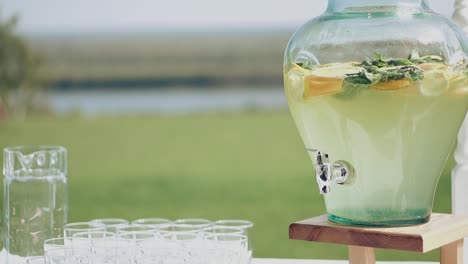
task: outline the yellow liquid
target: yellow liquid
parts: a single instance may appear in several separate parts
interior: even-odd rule
[[[343,98],[336,94],[303,97],[304,84],[303,77],[292,71],[285,74],[285,87],[292,115],[307,149],[317,149],[329,155],[330,161],[343,160],[348,162],[354,167],[355,175],[352,183],[342,185],[332,184],[330,193],[325,194],[326,207],[331,220],[347,224],[378,225],[396,225],[417,223],[426,221],[431,213],[435,189],[468,107],[468,89],[464,76],[447,73],[449,80],[429,80],[416,82],[409,87],[391,90],[364,89],[352,97]],[[315,153],[309,151],[311,158],[315,161]]]

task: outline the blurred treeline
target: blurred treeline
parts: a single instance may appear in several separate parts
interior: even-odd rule
[[[46,60],[41,73],[49,79],[55,89],[80,89],[146,87],[151,88],[181,86],[209,87],[214,86],[219,87],[225,84],[237,84],[253,86],[257,84],[282,84],[282,67],[283,53],[291,32],[283,31],[281,32],[227,32],[219,33],[213,32],[123,33],[86,35],[36,36],[29,38],[35,50],[42,54]]]
[[[83,34],[73,33],[49,35],[41,34],[23,36],[17,32],[18,17],[0,17],[0,119],[13,118],[24,118],[27,113],[49,112],[46,94],[42,92],[48,89],[59,90],[127,89],[140,88],[152,89],[177,87],[192,88],[222,88],[228,86],[237,85],[244,88],[277,87],[282,84],[282,69],[283,53],[292,32],[286,30],[270,32],[238,32],[234,31],[218,32],[145,32],[106,33],[100,34]]]
[[[22,118],[29,112],[41,110],[42,111],[46,110],[47,106],[43,102],[38,92],[46,86],[46,82],[39,72],[41,61],[40,56],[33,52],[24,39],[14,32],[19,18],[15,16],[6,18],[0,16],[0,121],[9,117],[16,118]]]

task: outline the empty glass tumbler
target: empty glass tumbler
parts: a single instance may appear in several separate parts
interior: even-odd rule
[[[18,147],[5,148],[3,160],[4,188],[2,223],[3,243],[0,256],[4,256],[0,263],[24,263],[32,256],[40,256],[44,254],[43,242],[48,239],[62,236],[63,232],[62,228],[67,220],[68,206],[66,149],[58,146],[24,146]]]

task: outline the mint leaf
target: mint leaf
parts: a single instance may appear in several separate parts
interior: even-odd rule
[[[335,98],[341,99],[343,100],[350,99],[364,92],[369,90],[367,84],[364,84],[354,83],[346,79],[345,79],[343,83],[343,92],[334,95]]]

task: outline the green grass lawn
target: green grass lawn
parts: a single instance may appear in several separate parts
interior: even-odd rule
[[[28,144],[58,144],[68,147],[69,154],[70,221],[80,221],[104,217],[121,217],[129,219],[144,217],[163,217],[172,218],[197,217],[213,219],[230,218],[250,219],[256,224],[254,234],[254,248],[256,257],[343,259],[347,257],[346,247],[341,246],[293,241],[288,240],[288,223],[325,213],[323,201],[317,190],[312,166],[290,116],[285,112],[254,112],[248,113],[175,116],[108,117],[87,119],[81,118],[36,118],[20,123],[0,123],[0,147]],[[438,188],[434,211],[445,212],[450,211],[450,177],[445,172]],[[378,258],[390,260],[408,259],[417,260],[436,260],[438,254],[406,254],[396,251],[378,251]]]

